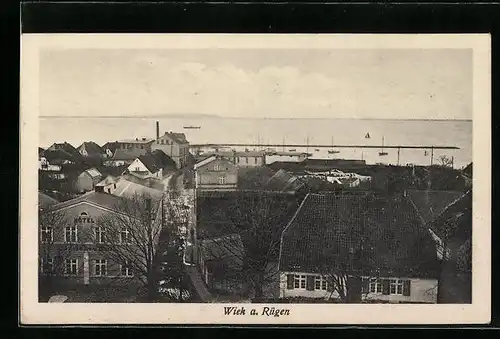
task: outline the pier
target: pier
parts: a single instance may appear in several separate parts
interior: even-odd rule
[[[214,148],[233,147],[280,147],[311,148],[358,148],[381,149],[381,148],[388,149],[431,149],[437,150],[441,149],[456,150],[461,148],[454,146],[425,145],[336,145],[314,144],[265,144],[243,143],[222,143],[218,144],[212,143],[205,144],[191,144],[190,147],[195,148],[205,148],[210,147]]]

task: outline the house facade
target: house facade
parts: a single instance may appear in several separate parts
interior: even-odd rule
[[[107,230],[100,225],[101,218],[117,215],[127,218],[133,218],[129,215],[124,215],[122,210],[117,207],[124,203],[124,199],[109,194],[97,192],[91,192],[77,198],[53,205],[50,209],[41,213],[39,219],[39,267],[41,280],[51,278],[51,282],[54,286],[75,285],[94,285],[133,284],[144,278],[139,274],[134,274],[134,265],[140,264],[140,259],[133,263],[126,260],[126,256],[118,256],[116,251],[109,250],[118,244],[125,249],[129,248],[133,251],[132,229],[123,228],[116,230],[116,234],[106,234]],[[153,215],[152,222],[154,227],[160,227],[159,208]]]
[[[339,299],[343,301],[352,298],[358,302],[367,301],[403,303],[437,303],[439,267],[433,240],[427,232],[420,226],[418,218],[412,206],[404,196],[389,198],[366,193],[326,193],[324,194],[308,194],[282,234],[279,266],[280,278],[280,298],[300,297],[308,298]]]
[[[204,157],[209,158],[207,157],[215,156],[229,161],[239,167],[262,167],[265,163],[265,151],[251,151],[247,150],[243,151],[232,151],[220,151],[205,153]]]
[[[103,177],[101,173],[95,168],[91,168],[82,172],[77,178],[75,182],[75,190],[82,193],[94,190],[95,186],[101,181]]]
[[[83,157],[96,159],[100,159],[106,156],[106,152],[97,144],[95,142],[89,141],[91,142],[83,142],[77,149],[78,151]]]
[[[229,191],[236,190],[238,186],[238,168],[230,161],[214,156],[197,163],[194,167],[195,173],[195,181],[196,189],[203,190],[218,190]]]
[[[127,170],[144,176],[148,176],[160,178],[163,178],[164,174],[168,173],[170,171],[176,170],[177,164],[167,155],[160,149],[157,149],[152,151],[138,157],[128,166]]]
[[[167,155],[177,164],[177,168],[181,168],[185,167],[188,163],[189,151],[189,143],[186,138],[184,133],[165,132],[165,134],[157,137],[156,141],[152,145],[152,150],[161,150]]]

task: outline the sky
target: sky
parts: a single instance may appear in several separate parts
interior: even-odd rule
[[[126,50],[106,49],[47,49],[40,52],[40,116],[141,116],[177,114],[209,114],[224,117],[411,119],[472,119],[472,50],[468,49],[350,49],[197,49]]]

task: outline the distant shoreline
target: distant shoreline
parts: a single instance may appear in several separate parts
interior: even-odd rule
[[[170,119],[210,119],[255,120],[376,120],[383,121],[381,120],[390,121],[434,121],[436,122],[443,121],[472,122],[472,119],[415,119],[407,118],[409,119],[397,118],[367,118],[345,117],[334,117],[330,118],[326,117],[311,117],[303,118],[291,117],[287,118],[275,117],[228,117],[204,115],[183,116],[177,115],[172,115],[170,116],[166,115],[164,116],[39,116],[39,118],[46,119],[68,119],[72,118],[77,119]]]

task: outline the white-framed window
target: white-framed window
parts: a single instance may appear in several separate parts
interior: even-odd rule
[[[40,262],[41,266],[40,269],[42,274],[43,273],[52,273],[54,269],[54,259],[52,258],[41,258]]]
[[[390,294],[398,295],[402,295],[403,293],[403,280],[397,279],[394,279],[390,280]]]
[[[44,243],[48,243],[53,241],[53,231],[52,227],[45,226],[41,228],[41,242]]]
[[[315,290],[327,290],[327,281],[326,277],[319,276],[315,276]]]
[[[105,276],[107,271],[107,264],[105,259],[98,259],[96,260],[95,261],[95,276]]]
[[[122,276],[130,277],[134,275],[133,274],[130,266],[127,261],[125,263],[121,265],[120,272]]]
[[[77,275],[78,273],[78,259],[66,259],[65,262],[65,274],[72,275]]]
[[[214,167],[214,171],[220,171],[221,169],[220,164],[215,164]]]
[[[65,228],[65,242],[68,243],[76,243],[78,240],[77,230],[77,226],[75,225],[71,226],[69,226]]]
[[[125,244],[131,243],[130,242],[130,233],[128,229],[127,228],[123,228],[120,232],[120,243]]]
[[[219,184],[223,185],[224,184],[226,183],[226,178],[222,176],[220,177],[219,178]]]
[[[369,293],[374,293],[378,294],[382,293],[382,282],[377,279],[371,279],[369,282]]]
[[[254,163],[257,164],[258,159],[256,158],[258,157],[254,158]]]
[[[101,227],[96,227],[94,228],[95,242],[101,244],[105,242],[105,230]]]
[[[294,278],[294,288],[298,288],[305,289],[306,287],[306,275],[295,275]]]

